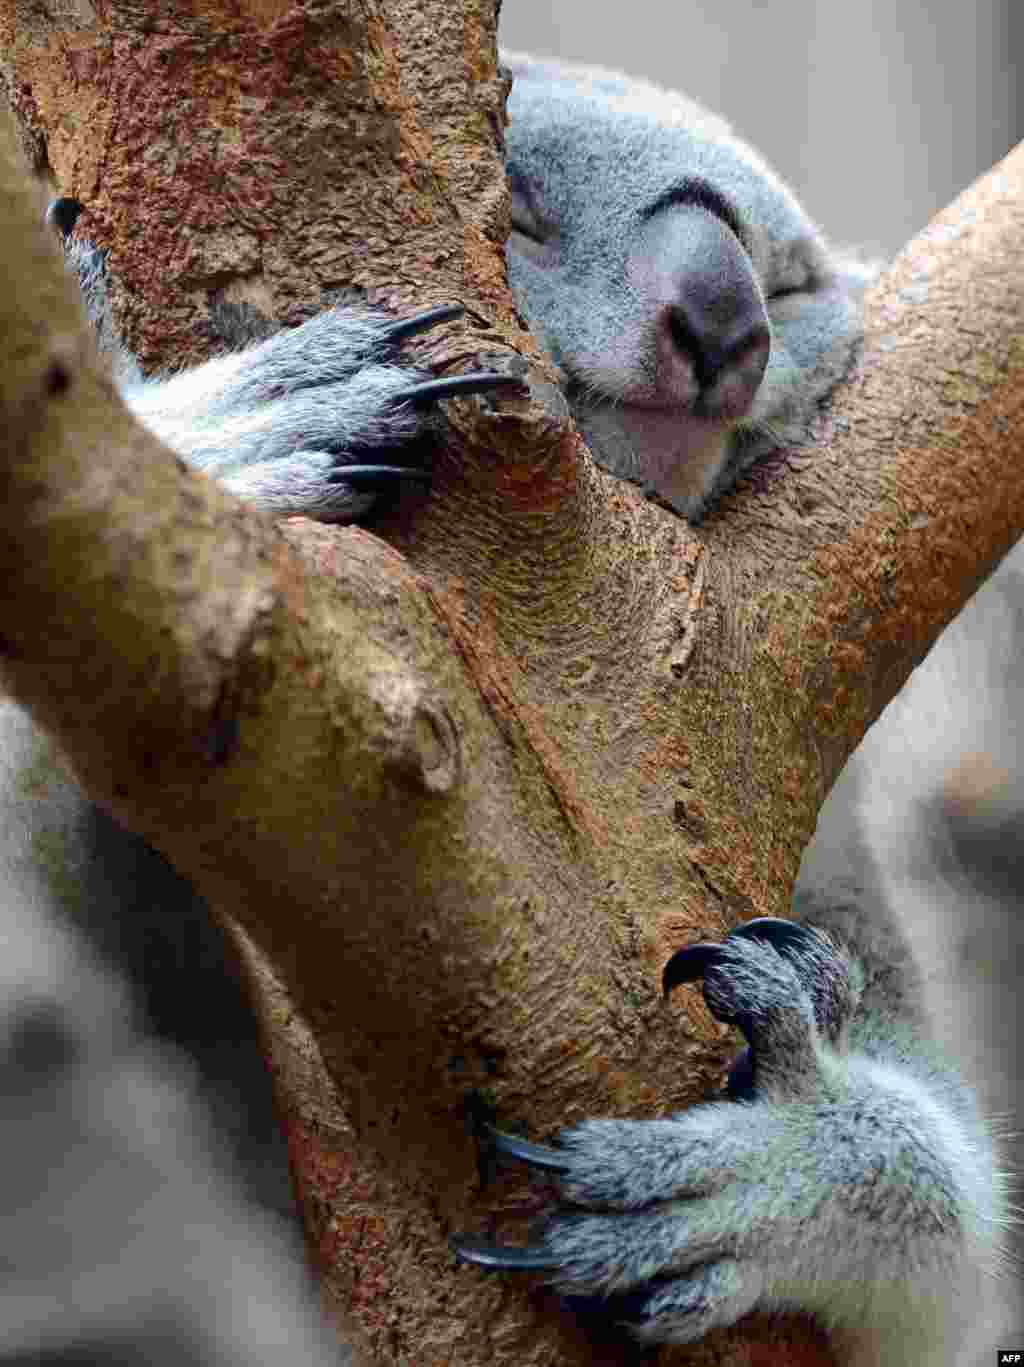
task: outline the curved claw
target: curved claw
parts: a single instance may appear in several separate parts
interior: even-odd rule
[[[374,492],[390,490],[396,483],[405,480],[416,480],[429,484],[431,480],[431,471],[416,467],[398,467],[383,465],[364,465],[354,464],[339,466],[328,474],[325,482],[329,484],[346,484],[358,491]]]
[[[405,319],[398,320],[384,329],[383,340],[385,344],[396,346],[408,338],[428,330],[436,325],[456,319],[465,312],[463,306],[457,304],[437,307]]]
[[[534,1170],[562,1174],[567,1173],[571,1165],[567,1154],[563,1151],[531,1142],[501,1131],[489,1125],[484,1125],[481,1132],[481,1141],[488,1146],[496,1157],[520,1163]]]
[[[57,230],[60,234],[62,239],[66,239],[72,232],[84,206],[78,199],[71,197],[60,197],[51,201],[46,210],[44,221],[46,225]]]
[[[735,1100],[752,1100],[756,1094],[756,1073],[757,1069],[753,1018],[745,1012],[725,1015],[708,1002],[709,1009],[716,1018],[739,1029],[747,1042],[747,1047],[738,1055],[729,1071],[726,1091]],[[803,925],[782,918],[759,917],[741,925],[727,935],[726,941],[735,938],[759,940],[770,945],[780,954],[787,958],[804,948],[813,933]],[[721,954],[722,944],[698,943],[681,948],[666,962],[662,977],[663,994],[667,998],[674,987],[703,978],[716,964]]]
[[[737,938],[760,940],[769,944],[780,954],[787,956],[793,951],[803,949],[813,933],[802,925],[782,918],[760,917],[747,922],[727,934],[726,940]],[[680,948],[665,964],[662,976],[663,995],[667,998],[676,986],[702,979],[716,963],[722,948],[721,944],[702,942]]]
[[[458,1234],[450,1237],[449,1244],[458,1261],[490,1270],[519,1272],[553,1270],[560,1266],[559,1261],[552,1251],[543,1245],[530,1245],[522,1246],[502,1245],[472,1235]]]
[[[721,944],[701,942],[686,946],[675,952],[663,967],[662,984],[663,995],[666,999],[675,987],[702,979],[721,955]]]
[[[393,403],[409,402],[416,408],[425,407],[442,399],[489,392],[497,388],[512,387],[523,389],[524,381],[515,375],[488,371],[481,371],[424,381],[394,395]]]
[[[698,943],[683,948],[675,953],[664,966],[662,978],[663,994],[666,1000],[675,986],[704,978],[721,956],[722,944]],[[708,1003],[708,1008],[716,1018],[737,1027],[747,1041],[747,1046],[735,1059],[729,1071],[726,1087],[727,1094],[734,1100],[751,1100],[755,1094],[754,1082],[755,1068],[751,1021],[743,1015],[725,1017]],[[742,927],[734,934],[741,934],[747,927]],[[758,918],[764,922],[774,918]],[[756,938],[756,932],[747,938]]]

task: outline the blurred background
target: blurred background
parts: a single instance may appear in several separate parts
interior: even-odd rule
[[[627,11],[585,0],[504,0],[499,27],[500,42],[507,47],[626,71],[689,94],[723,115],[769,159],[833,241],[890,258],[930,217],[1024,136],[1024,91],[1018,71],[1024,42],[1023,0],[982,0],[965,6],[953,0],[798,0],[755,6],[748,1],[632,0]]]

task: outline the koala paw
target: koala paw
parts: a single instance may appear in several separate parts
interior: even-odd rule
[[[523,386],[516,376],[485,371],[437,379],[402,363],[399,349],[408,338],[462,314],[459,306],[437,308],[397,322],[378,312],[338,307],[295,328],[283,330],[256,346],[218,359],[166,381],[144,383],[141,392],[127,396],[138,413],[193,466],[209,472],[242,497],[280,515],[301,514],[325,521],[351,521],[366,514],[379,497],[408,481],[429,485],[430,469],[408,459],[434,427],[434,408],[443,399]]]
[[[635,1337],[654,1342],[690,1342],[754,1309],[790,1305],[813,1310],[829,1303],[826,1267],[867,1286],[885,1272],[868,1229],[881,1225],[877,1246],[886,1243],[884,1212],[908,1166],[924,1163],[915,1147],[913,1099],[876,1095],[873,1080],[846,1075],[846,1025],[858,1002],[858,970],[844,950],[822,933],[789,922],[766,919],[741,927],[719,945],[691,945],[673,956],[664,970],[664,990],[703,977],[706,1003],[717,1018],[737,1025],[748,1047],[730,1082],[731,1100],[703,1104],[675,1117],[646,1121],[590,1120],[562,1134],[553,1149],[487,1129],[482,1138],[494,1158],[526,1164],[556,1179],[561,1200],[535,1243],[516,1248],[463,1234],[451,1242],[458,1260],[499,1271],[545,1271],[571,1303],[581,1296],[627,1327]],[[928,1195],[942,1204],[947,1170],[937,1161]],[[921,1227],[934,1228],[934,1210]]]
[[[524,388],[519,376],[488,370],[440,378],[406,364],[401,349],[409,338],[461,316],[460,305],[438,307],[399,321],[372,309],[340,305],[300,325],[265,335],[272,322],[254,312],[236,337],[251,340],[262,333],[266,339],[170,377],[144,379],[134,357],[122,346],[111,317],[106,253],[75,237],[83,205],[67,196],[50,203],[45,220],[63,242],[67,264],[77,274],[85,305],[103,351],[108,352],[125,400],[135,413],[191,466],[214,476],[239,496],[278,515],[302,514],[324,521],[353,521],[369,512],[377,500],[409,482],[428,486],[431,476],[420,446],[435,427],[436,404],[450,398]]]

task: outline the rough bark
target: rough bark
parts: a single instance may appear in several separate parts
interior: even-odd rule
[[[1024,527],[1024,468],[1013,456],[1024,434],[1024,156],[1010,157],[910,245],[872,297],[864,362],[833,407],[813,452],[764,465],[697,531],[592,467],[535,363],[535,403],[508,402],[490,424],[458,405],[430,502],[372,534],[294,522],[279,530],[182,468],[130,422],[91,356],[30,192],[4,157],[0,227],[12,282],[1,300],[0,636],[11,687],[61,739],[88,789],[166,852],[234,925],[264,1019],[311,1238],[324,1271],[325,1295],[383,1361],[543,1364],[624,1360],[520,1284],[453,1268],[445,1236],[516,1204],[510,1186],[481,1192],[461,1112],[475,1090],[507,1125],[539,1137],[588,1114],[661,1115],[707,1093],[733,1046],[689,991],[666,1010],[657,992],[661,964],[686,937],[719,933],[747,916],[782,912],[819,804],[847,754],[947,621]],[[131,336],[147,359],[191,356],[226,298],[296,322],[345,281],[392,305],[472,297],[471,322],[448,357],[514,344],[535,357],[501,290],[499,244],[505,211],[495,132],[500,124],[490,5],[251,3],[107,4],[73,24],[26,19],[22,0],[3,0],[0,19],[10,85],[41,129],[61,190],[84,198],[113,242]],[[722,1362],[817,1360],[811,1331],[756,1322],[667,1361]]]
[[[460,296],[464,272],[473,285],[468,292],[504,326],[514,327],[496,250],[507,233],[507,196],[498,171],[502,82],[496,77],[493,0],[443,7],[404,2],[357,4],[320,0],[171,0],[73,0],[53,6],[10,0],[0,8],[0,70],[35,170],[88,206],[88,234],[112,248],[118,316],[126,339],[147,369],[200,359],[236,335],[239,313],[276,323],[298,323],[344,292],[388,306],[398,301],[447,302]]]

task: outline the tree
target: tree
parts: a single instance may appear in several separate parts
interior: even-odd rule
[[[662,1114],[706,1094],[733,1046],[689,993],[662,1007],[659,968],[679,943],[784,908],[818,806],[848,753],[945,624],[1024,527],[1024,472],[1009,456],[1024,424],[1019,269],[1024,223],[1020,153],[964,195],[905,251],[870,299],[865,359],[834,404],[816,450],[760,468],[704,527],[692,529],[593,467],[570,426],[550,369],[516,321],[500,273],[507,208],[497,144],[502,86],[495,69],[493,7],[430,2],[351,9],[339,2],[163,4],[110,0],[93,13],[13,26],[21,5],[4,0],[0,13],[7,79],[29,153],[86,203],[114,252],[128,337],[146,361],[193,359],[230,309],[256,305],[287,323],[309,314],[343,281],[392,306],[465,300],[473,330],[450,330],[441,360],[520,352],[530,361],[531,401],[503,401],[497,419],[457,404],[430,501],[369,531],[293,522],[278,528],[176,462],[124,412],[93,353],[7,136],[0,185],[10,285],[0,301],[3,531],[0,552],[0,642],[6,683],[65,746],[86,789],[167,854],[230,924],[260,1006],[307,1221],[330,1305],[353,1317],[375,1353],[425,1363],[616,1361],[555,1313],[539,1315],[519,1288],[452,1267],[445,1235],[483,1221],[496,1193],[480,1191],[463,1109],[474,1094],[511,1125],[541,1136],[586,1114]],[[707,1343],[704,1360],[731,1362],[779,1331],[756,1324]]]

